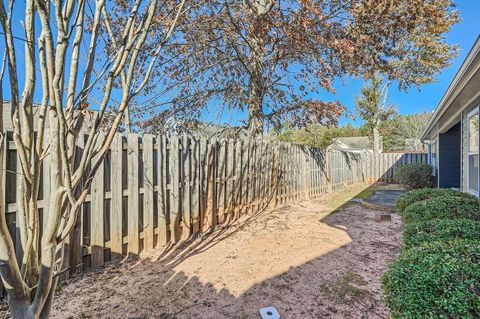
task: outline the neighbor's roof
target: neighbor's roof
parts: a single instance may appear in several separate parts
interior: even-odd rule
[[[358,137],[341,137],[332,139],[332,146],[336,148],[352,150],[359,150],[372,149],[373,147],[373,143],[370,137],[365,136],[362,136]]]
[[[427,126],[422,135],[421,139],[423,140],[431,138],[434,136],[435,131],[442,128],[442,126],[436,124],[444,116],[444,122],[443,127],[447,127],[453,123],[454,119],[459,116],[462,107],[466,106],[473,101],[473,98],[467,99],[464,97],[459,97],[460,94],[468,84],[478,84],[477,81],[471,79],[476,75],[478,75],[478,71],[480,68],[480,36],[478,36],[473,46],[443,96],[433,114]],[[449,108],[453,107],[458,109],[458,110],[446,113]],[[474,93],[474,98],[478,98],[478,92]],[[471,91],[476,88],[470,88]]]
[[[7,100],[3,100],[3,110],[2,108],[3,116],[3,126],[5,131],[9,131],[13,130],[13,125],[11,119],[11,101]],[[93,123],[93,114],[98,111],[88,109],[88,116],[85,116],[83,124],[82,130],[88,131]],[[39,118],[39,103],[33,103],[34,123],[35,129]],[[49,122],[47,117],[47,121],[45,122],[45,126],[48,130],[49,126]]]

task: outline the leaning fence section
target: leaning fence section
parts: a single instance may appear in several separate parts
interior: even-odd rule
[[[244,215],[252,214],[268,207],[282,206],[292,202],[343,189],[354,183],[380,181],[393,182],[395,169],[404,163],[426,162],[426,154],[373,154],[366,152],[358,153],[317,149],[294,144],[267,140],[208,139],[185,136],[122,135],[118,134],[91,185],[90,192],[82,206],[75,228],[67,239],[64,254],[65,276],[100,267],[107,262],[143,252],[149,253],[157,246],[184,240],[200,232],[208,232],[220,225],[225,225]],[[5,160],[7,218],[13,237],[19,243],[19,236],[16,230],[16,185],[18,161],[14,143],[10,142],[7,146]],[[43,212],[47,211],[49,186],[47,177],[41,181],[39,215],[45,217]],[[43,164],[42,174],[48,176],[49,159],[47,155]],[[81,155],[85,138],[79,138],[76,154]],[[21,245],[17,244],[17,255],[21,255]]]

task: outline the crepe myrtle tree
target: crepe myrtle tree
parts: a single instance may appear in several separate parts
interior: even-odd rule
[[[20,4],[5,0],[0,4],[0,19],[5,50],[2,71],[0,134],[0,166],[4,163],[6,136],[3,114],[3,97],[9,95],[11,110],[10,119],[13,129],[13,138],[19,158],[17,193],[17,225],[22,253],[17,263],[13,240],[8,228],[4,203],[4,182],[0,182],[0,274],[8,296],[8,301],[13,318],[48,318],[58,277],[62,270],[62,251],[65,240],[75,225],[79,208],[87,195],[89,186],[118,129],[127,106],[142,90],[148,81],[162,48],[167,44],[186,9],[186,0],[171,1],[141,0],[107,2],[102,0],[26,0]],[[38,206],[38,201],[42,163],[47,155],[51,158],[48,165],[50,187],[48,208],[45,212],[42,232]],[[82,154],[75,153],[75,142],[79,137],[80,127],[89,124],[89,133]],[[107,12],[121,9],[125,17],[122,26],[111,29]],[[99,133],[107,110],[112,114],[111,124],[103,135]],[[93,121],[84,121],[91,102],[96,104]],[[22,20],[24,31],[19,32],[13,28]],[[155,34],[155,46],[151,45],[152,29]],[[33,104],[34,98],[41,100],[37,108]],[[141,68],[143,77],[137,76]],[[8,92],[3,92],[4,87],[10,88]]]
[[[178,61],[166,67],[166,75],[161,84],[175,91],[175,97],[169,101],[157,100],[152,104],[160,118],[167,119],[176,112],[196,114],[200,108],[220,105],[224,108],[242,110],[248,114],[248,127],[252,135],[261,134],[266,124],[279,125],[287,119],[295,125],[303,125],[309,122],[335,125],[335,120],[344,109],[338,102],[328,102],[321,98],[326,91],[334,92],[333,82],[340,77],[347,75],[370,78],[377,71],[399,81],[402,87],[422,84],[433,80],[437,72],[447,65],[456,51],[454,47],[445,42],[444,35],[459,18],[451,0],[288,0],[284,1],[266,0],[211,0],[189,13],[189,19],[195,22],[192,28],[184,29],[181,39],[168,45],[164,58]],[[159,125],[157,121],[150,121],[146,124]]]

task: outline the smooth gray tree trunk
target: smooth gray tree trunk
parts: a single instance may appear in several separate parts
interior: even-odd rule
[[[373,130],[373,150],[375,154],[379,154],[381,150],[380,141],[380,135],[378,127],[374,127]]]

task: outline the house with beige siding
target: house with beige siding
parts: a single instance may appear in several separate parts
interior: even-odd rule
[[[436,186],[443,188],[456,188],[479,196],[480,183],[479,156],[479,146],[480,68],[480,37],[479,37],[460,68],[443,96],[423,134],[422,138],[429,146],[429,162],[433,166]]]

